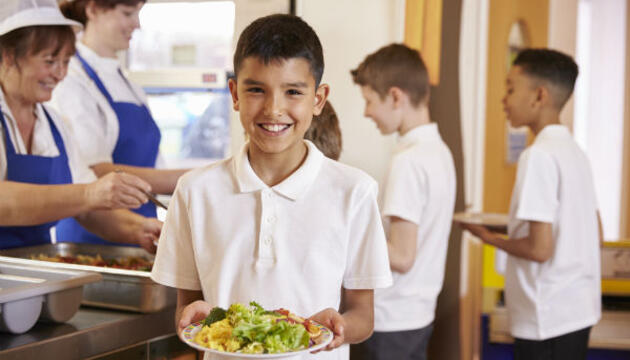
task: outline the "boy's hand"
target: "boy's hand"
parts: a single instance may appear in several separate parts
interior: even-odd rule
[[[315,321],[322,325],[326,326],[328,328],[333,332],[334,336],[333,340],[322,350],[329,351],[334,349],[342,345],[345,341],[345,332],[346,324],[345,320],[341,314],[332,308],[328,308],[310,317],[310,319]],[[314,354],[320,350],[313,352]]]
[[[206,302],[202,300],[198,300],[191,303],[184,308],[181,314],[180,319],[178,323],[178,334],[186,327],[192,323],[200,321],[206,318],[212,309],[212,306]]]
[[[465,230],[467,230],[480,239],[484,242],[486,242],[486,240],[487,236],[491,233],[489,229],[486,227],[482,225],[471,224],[465,223],[459,223],[460,226]]]

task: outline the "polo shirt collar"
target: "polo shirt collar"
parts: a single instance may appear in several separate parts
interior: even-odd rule
[[[536,137],[534,143],[546,139],[561,138],[572,137],[568,129],[565,125],[559,124],[550,124],[552,125],[547,125],[540,131]]]
[[[323,153],[313,144],[309,140],[304,140],[307,146],[307,155],[302,165],[292,174],[285,180],[270,189],[292,200],[296,200],[305,194],[314,181],[321,168],[324,158]],[[271,188],[256,175],[249,161],[247,152],[249,143],[246,143],[234,157],[234,172],[238,186],[238,189],[240,193],[253,192]]]
[[[440,139],[437,123],[432,122],[430,123],[418,126],[412,129],[405,134],[399,137],[396,146],[396,150],[401,150],[419,142]]]

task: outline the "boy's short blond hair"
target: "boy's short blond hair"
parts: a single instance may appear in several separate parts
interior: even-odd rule
[[[338,160],[342,149],[342,140],[338,117],[333,107],[327,100],[320,115],[314,116],[311,125],[305,134],[304,138],[311,141],[326,156],[334,160]]]
[[[383,100],[387,95],[389,90],[393,87],[399,88],[405,92],[410,99],[413,106],[417,106],[423,103],[428,103],[429,94],[430,88],[428,76],[428,72],[419,52],[410,48],[403,44],[390,44],[367,56],[357,69],[350,71],[355,83],[361,86],[370,86]]]

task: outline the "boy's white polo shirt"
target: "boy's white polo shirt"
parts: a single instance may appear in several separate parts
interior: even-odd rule
[[[511,322],[511,333],[514,337],[533,340],[542,340],[562,335],[594,325],[601,317],[601,292],[600,253],[598,231],[596,198],[590,166],[586,156],[574,140],[566,127],[561,125],[547,125],[537,136],[533,144],[523,152],[519,159],[516,181],[511,200],[508,233],[510,238],[521,238],[529,235],[528,221],[537,221],[551,223],[553,228],[554,250],[552,257],[543,264],[508,255],[505,286],[506,304]]]
[[[159,283],[177,288],[202,291],[205,299],[210,305],[226,307],[235,302],[248,303],[253,300],[270,309],[282,307],[304,316],[310,316],[326,308],[339,309],[342,286],[348,289],[370,289],[390,286],[391,280],[385,237],[377,205],[377,183],[361,171],[328,159],[311,142],[307,142],[308,154],[303,164],[290,176],[278,185],[270,187],[263,183],[253,171],[247,156],[247,145],[234,157],[188,173],[181,178],[171,201],[162,231],[152,276]],[[348,359],[348,348],[344,347],[334,352],[323,352],[308,358],[327,359]]]
[[[455,201],[456,181],[454,162],[450,151],[440,136],[437,124],[431,123],[413,129],[400,137],[391,162],[383,199],[383,216],[388,217],[395,216],[418,225],[417,245],[415,261],[411,269],[404,274],[394,272],[394,285],[386,289],[379,289],[375,296],[375,331],[402,331],[422,328],[430,324],[434,319],[437,297],[443,285],[445,263]]]

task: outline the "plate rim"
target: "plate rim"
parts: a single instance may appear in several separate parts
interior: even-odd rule
[[[453,221],[462,223],[495,227],[507,227],[509,220],[509,214],[504,213],[488,212],[458,212],[453,215]],[[483,221],[483,217],[486,216],[490,217],[494,216],[502,218],[505,222],[501,221],[500,223],[495,221]]]
[[[178,334],[178,336],[182,342],[189,346],[201,351],[208,352],[219,355],[229,357],[260,359],[267,359],[287,357],[297,356],[307,352],[308,353],[322,349],[330,343],[334,337],[334,333],[327,327],[314,320],[308,320],[310,321],[322,329],[322,336],[324,336],[324,332],[328,333],[329,337],[320,343],[306,349],[290,352],[267,354],[248,354],[232,352],[221,351],[205,347],[194,342],[193,339],[194,335],[202,328],[202,321],[198,321],[190,324],[183,329]],[[189,338],[187,338],[185,334],[187,331]],[[192,332],[197,329],[194,334]]]

